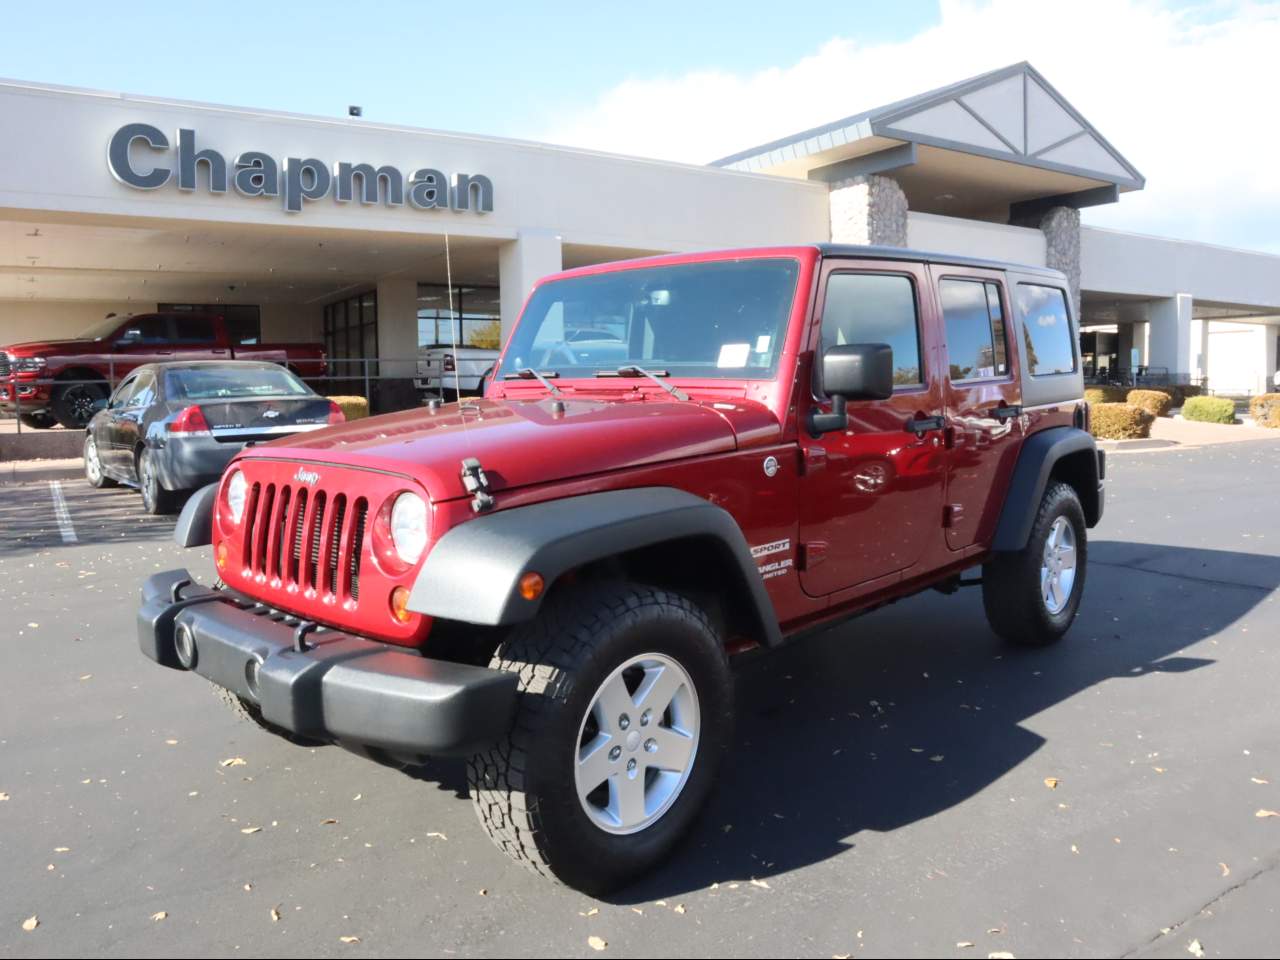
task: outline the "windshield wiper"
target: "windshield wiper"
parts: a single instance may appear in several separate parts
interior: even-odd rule
[[[550,377],[559,377],[559,372],[551,371],[544,373],[529,367],[525,367],[504,375],[504,380],[517,379],[535,379],[551,393],[558,394],[562,392],[558,386],[551,382]]]
[[[665,370],[651,371],[637,365],[627,365],[618,368],[614,371],[597,371],[595,377],[608,377],[612,376],[623,377],[647,377],[681,402],[689,399],[688,395],[672,384],[667,383],[659,378],[671,375]]]

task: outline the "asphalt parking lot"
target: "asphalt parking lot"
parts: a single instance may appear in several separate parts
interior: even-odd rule
[[[1280,814],[1280,742],[1280,605],[1280,516],[1275,495],[1280,443],[1264,442],[1112,457],[1107,515],[1094,536],[1083,612],[1064,644],[1044,652],[1007,649],[987,630],[977,592],[925,593],[778,653],[739,664],[739,732],[711,808],[674,863],[606,903],[552,886],[510,864],[484,837],[470,808],[460,763],[444,763],[407,773],[379,767],[335,747],[301,748],[237,723],[198,678],[157,668],[137,652],[133,621],[138,585],[147,573],[182,565],[208,579],[212,567],[204,553],[180,551],[168,538],[173,521],[143,516],[134,493],[62,482],[63,511],[49,483],[0,486],[0,822],[0,953],[6,956],[407,955],[595,955],[593,936],[615,956],[1187,956],[1195,941],[1207,956],[1274,956],[1280,934]]]

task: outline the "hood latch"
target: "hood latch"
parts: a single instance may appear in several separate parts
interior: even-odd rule
[[[462,461],[461,478],[467,492],[472,495],[471,505],[474,512],[478,513],[487,511],[495,505],[495,500],[489,491],[488,479],[478,459],[474,458],[468,458]]]

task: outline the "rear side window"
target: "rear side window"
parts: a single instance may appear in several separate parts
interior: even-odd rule
[[[910,278],[900,275],[860,273],[832,273],[828,281],[821,329],[823,349],[837,345],[857,343],[886,343],[893,351],[894,382],[898,387],[922,384],[919,342],[918,315],[914,286]]]
[[[1033,376],[1071,373],[1075,371],[1076,355],[1064,290],[1056,287],[1023,283],[1017,285],[1017,302],[1019,315],[1022,322],[1028,372]]]
[[[128,397],[127,405],[131,407],[140,406],[149,406],[154,402],[155,394],[155,375],[149,371],[139,374],[132,390]]]
[[[1004,377],[1008,372],[1004,321],[998,284],[987,281],[960,279],[944,279],[938,284],[946,332],[950,377],[953,382]]]
[[[187,315],[179,315],[174,318],[175,328],[175,342],[190,344],[215,343],[216,339],[214,321],[212,317]]]
[[[137,318],[130,319],[121,330],[118,337],[120,341],[136,344],[163,344],[169,342],[169,326],[167,318],[160,316],[145,316]]]

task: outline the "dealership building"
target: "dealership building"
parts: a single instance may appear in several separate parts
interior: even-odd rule
[[[1082,315],[1082,359],[1088,374],[1117,380],[1143,372],[1182,381],[1206,379],[1216,393],[1261,393],[1275,370],[1280,317],[1280,256],[1082,226],[1081,208],[1119,201],[1145,184],[1142,175],[1032,67],[1019,64],[742,151],[703,167],[476,135],[439,132],[349,118],[326,118],[0,80],[0,343],[75,335],[108,315],[210,306],[244,320],[266,340],[324,341],[333,358],[378,358],[381,375],[408,376],[421,347],[452,340],[485,345],[508,332],[532,283],[554,270],[655,253],[827,241],[894,245],[1056,267],[1070,277]]]

